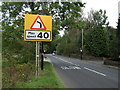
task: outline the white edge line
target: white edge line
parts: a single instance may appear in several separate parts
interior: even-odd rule
[[[63,59],[56,57],[54,57],[61,60],[70,64],[74,64],[72,62],[66,61]]]
[[[103,76],[107,76],[106,75],[97,71],[90,69],[86,67],[83,68],[87,70],[88,70],[101,75]]]
[[[67,63],[80,67],[78,66],[81,66],[68,61],[65,61],[65,60],[61,58],[55,57],[56,58],[61,60]]]
[[[81,66],[68,61],[65,61],[65,60],[61,58],[55,57],[56,58],[64,62],[74,65],[75,67],[75,68],[79,69],[77,68],[82,69],[78,66]]]

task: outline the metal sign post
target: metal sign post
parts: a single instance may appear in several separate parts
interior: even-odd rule
[[[40,54],[39,56],[40,52],[40,42],[38,40],[38,56],[39,54],[38,61],[38,77],[40,74]]]
[[[43,42],[41,42],[42,46],[41,44],[41,52],[42,50],[41,59],[41,70],[45,69],[44,68],[44,55],[43,57],[44,51],[43,46]]]
[[[36,68],[35,66],[36,70],[36,76],[39,76],[40,68],[40,61],[39,52],[40,46],[38,41],[36,41]]]
[[[36,40],[36,68],[35,66],[36,70],[36,78],[37,76],[37,65],[38,67],[37,60],[37,45],[38,47],[37,42]]]

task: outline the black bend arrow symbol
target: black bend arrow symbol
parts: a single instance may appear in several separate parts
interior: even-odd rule
[[[40,24],[40,28],[42,28],[42,26],[41,22],[38,21],[36,22]]]

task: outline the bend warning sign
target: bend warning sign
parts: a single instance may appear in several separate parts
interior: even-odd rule
[[[25,21],[24,25],[25,24],[24,26],[24,30],[47,30],[51,31],[52,29],[52,16],[40,15],[26,14],[25,13],[25,18],[24,23]]]
[[[52,41],[52,16],[40,15],[26,14],[25,13],[24,24],[24,40],[27,41]]]
[[[41,16],[37,16],[37,17],[34,22],[30,28],[31,29],[42,30],[46,30],[46,28],[41,18],[39,17]]]

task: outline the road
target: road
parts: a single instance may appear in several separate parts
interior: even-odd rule
[[[55,56],[53,56],[50,54],[45,55],[50,59],[58,75],[63,82],[66,88],[118,88],[118,69],[116,68],[111,68],[102,64],[104,63],[101,61],[92,61],[80,60],[72,58],[65,57],[57,55]]]

